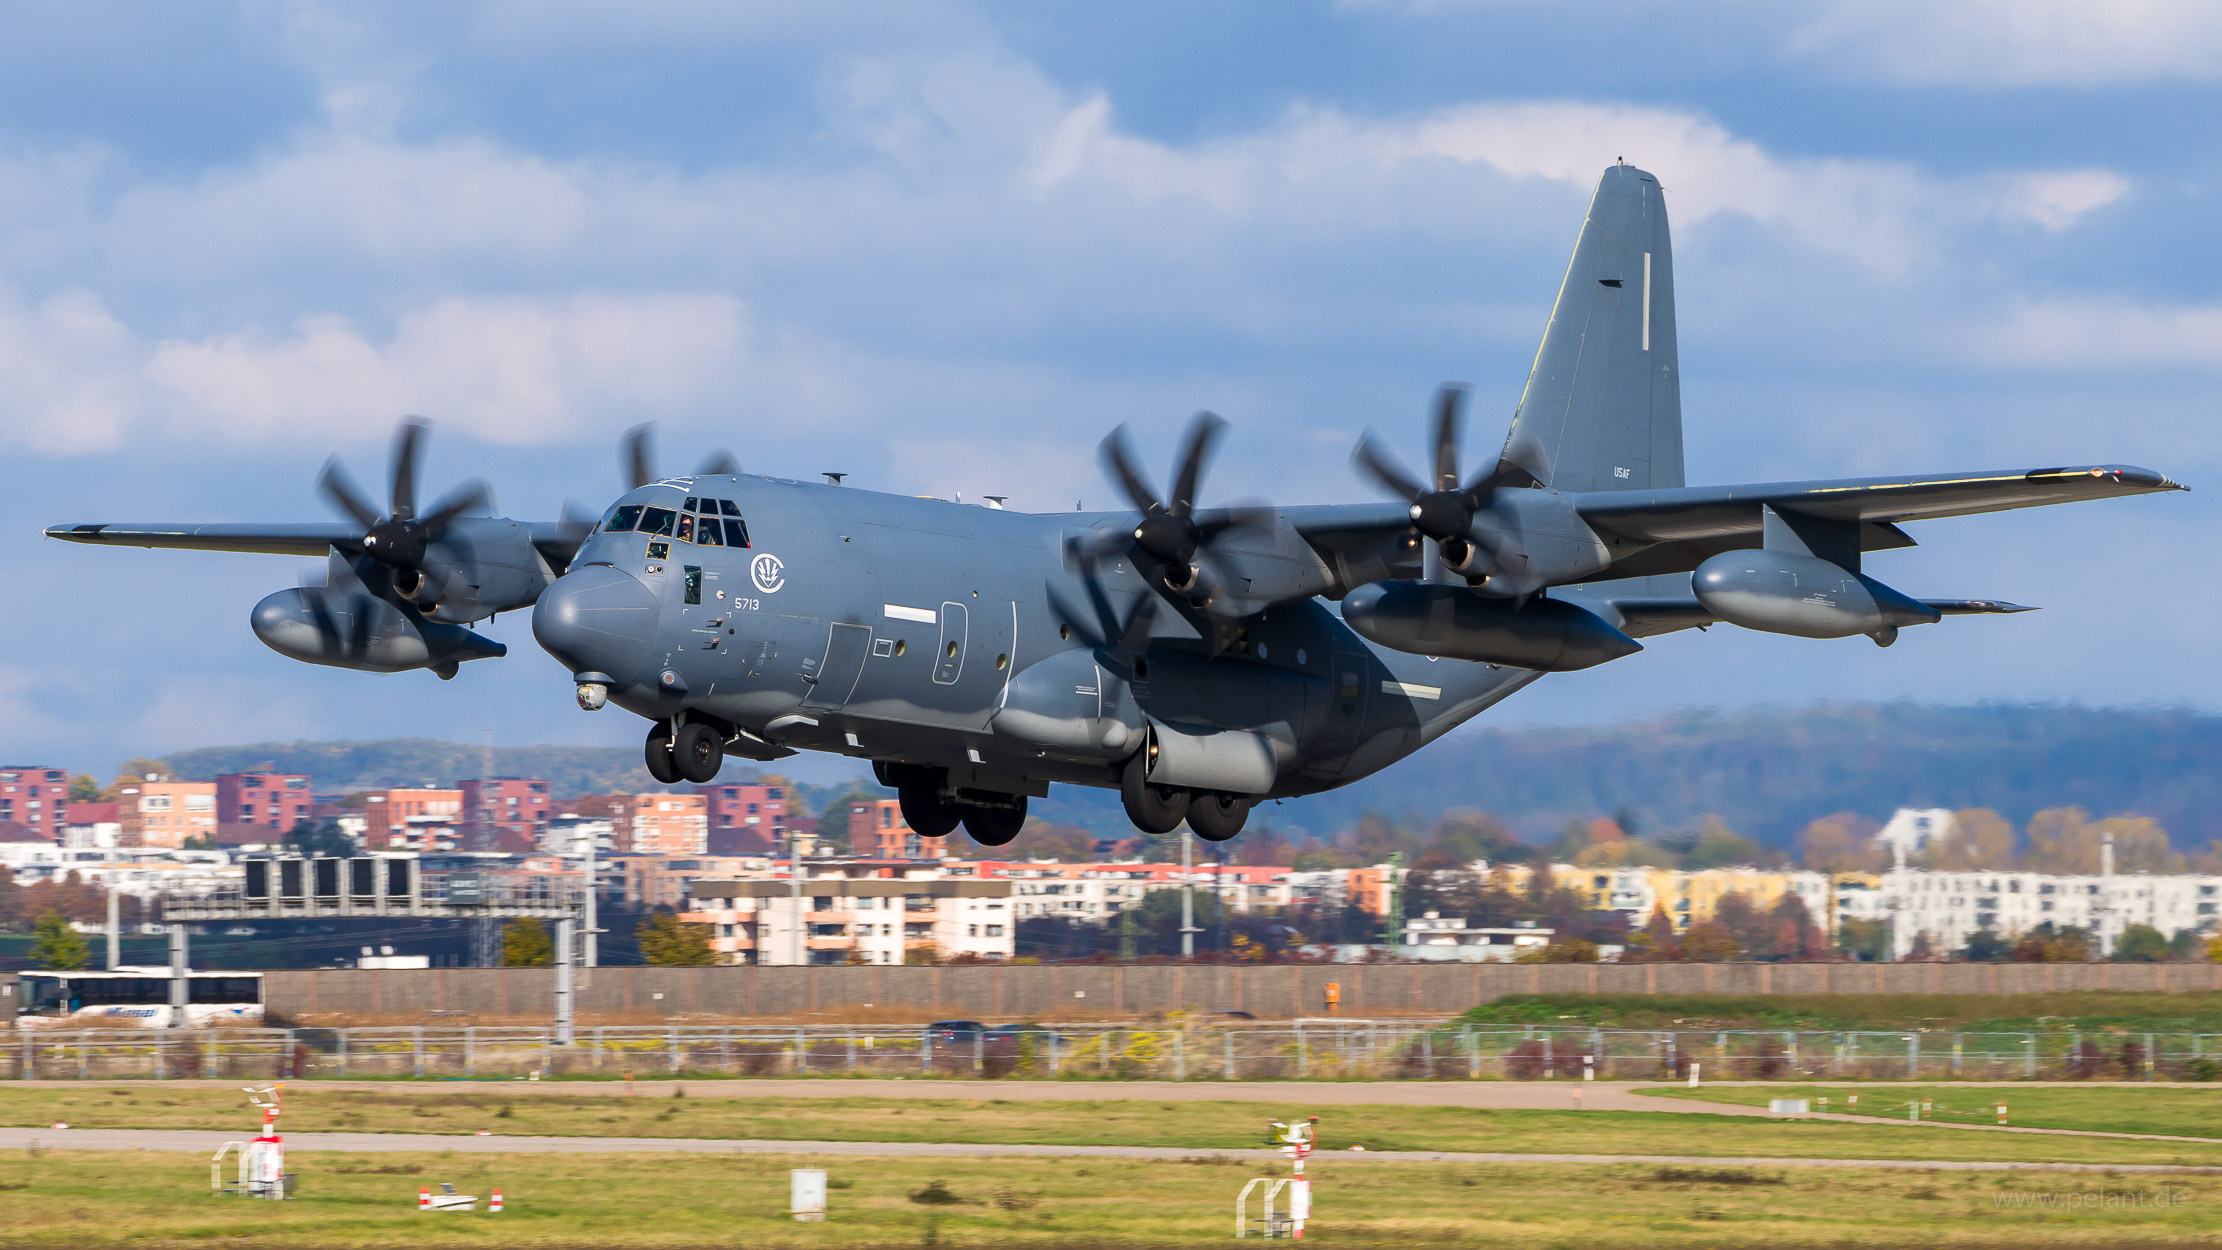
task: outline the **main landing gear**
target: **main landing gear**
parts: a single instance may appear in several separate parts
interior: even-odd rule
[[[906,825],[922,836],[940,838],[952,833],[960,824],[974,841],[985,846],[1003,846],[1015,839],[1025,823],[1029,799],[1023,794],[1005,794],[960,788],[944,798],[947,776],[942,770],[920,766],[879,764],[874,767],[883,783],[895,785]]]
[[[646,767],[653,778],[663,784],[676,784],[681,780],[703,785],[714,780],[723,765],[724,735],[710,724],[699,721],[684,722],[675,733],[669,721],[657,721],[648,732],[644,749]]]
[[[1206,840],[1216,842],[1232,839],[1243,829],[1254,800],[1249,796],[1218,792],[1197,791],[1153,784],[1146,777],[1146,752],[1138,752],[1125,764],[1121,778],[1121,799],[1131,822],[1141,831],[1151,834],[1169,833],[1185,819],[1192,831]]]

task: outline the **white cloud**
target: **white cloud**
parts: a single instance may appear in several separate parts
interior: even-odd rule
[[[171,340],[156,346],[146,370],[149,382],[176,400],[176,421],[196,433],[218,432],[239,438],[269,438],[311,423],[323,428],[383,431],[402,412],[431,414],[489,442],[515,445],[560,442],[583,433],[588,417],[618,411],[654,416],[703,400],[737,373],[748,327],[736,300],[715,294],[583,295],[559,303],[518,299],[448,299],[402,318],[391,340],[379,346],[338,317],[310,317],[282,340],[238,333],[199,341]]]
[[[115,446],[140,408],[139,389],[131,370],[138,350],[134,334],[111,314],[98,296],[80,289],[65,289],[34,308],[13,307],[0,292],[0,439],[45,454],[73,454]]]
[[[2174,79],[2222,78],[2222,8],[2208,0],[1829,0],[1819,16],[1792,34],[1786,46],[1792,55],[1825,64],[1833,71],[1903,83],[1957,87],[2101,86]]]
[[[1990,365],[2050,371],[2172,366],[2211,370],[2222,369],[2222,306],[2144,304],[2116,298],[2060,298],[2024,301],[1999,322],[1973,330],[1968,345],[1979,360]]]

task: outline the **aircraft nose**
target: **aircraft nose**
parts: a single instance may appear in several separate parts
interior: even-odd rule
[[[533,632],[544,649],[577,673],[595,672],[607,674],[617,688],[646,681],[653,659],[658,623],[658,603],[653,593],[633,576],[605,564],[574,569],[558,579],[541,594],[533,610]]]

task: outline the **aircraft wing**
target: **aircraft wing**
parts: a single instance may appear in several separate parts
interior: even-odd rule
[[[2133,466],[2103,465],[1940,475],[1586,493],[1574,496],[1578,513],[1598,534],[1646,543],[1649,548],[1614,563],[1613,574],[1627,578],[1691,570],[1715,553],[1759,545],[1763,505],[1818,518],[1861,522],[1861,549],[1881,550],[1914,544],[1896,525],[1902,522],[2183,489],[2160,473]]]
[[[365,533],[360,527],[345,523],[266,524],[262,523],[184,524],[166,523],[52,525],[44,531],[47,537],[84,544],[322,557],[334,546],[359,545]]]

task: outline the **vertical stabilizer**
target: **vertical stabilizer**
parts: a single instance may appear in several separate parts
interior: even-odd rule
[[[1671,255],[1667,217],[1658,181],[1653,175],[1625,164],[1605,169],[1579,237],[1508,438],[1507,455],[1526,465],[1539,458],[1546,484],[1569,492],[1680,487],[1684,484]]]

